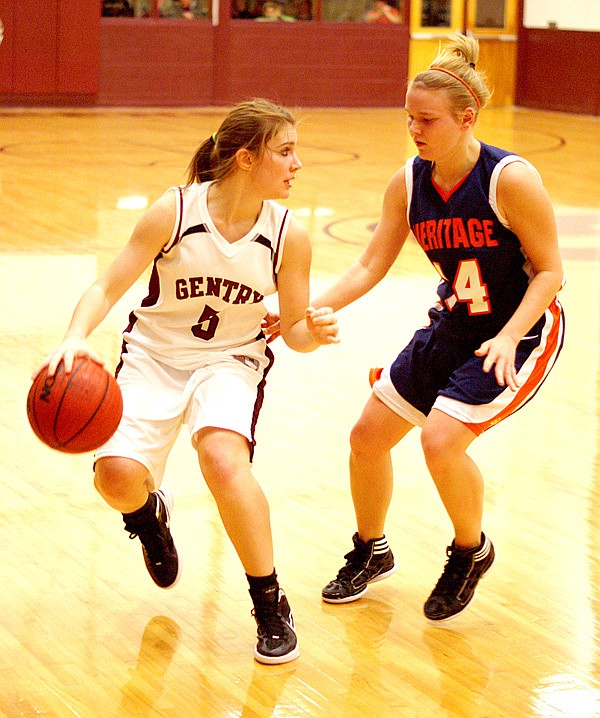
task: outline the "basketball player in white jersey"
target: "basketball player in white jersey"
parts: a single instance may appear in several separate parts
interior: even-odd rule
[[[123,418],[114,436],[95,453],[95,486],[109,505],[122,513],[127,532],[141,540],[146,567],[156,584],[164,589],[174,586],[180,575],[179,557],[169,529],[173,500],[170,490],[161,487],[166,460],[182,425],[187,424],[202,473],[216,501],[223,523],[247,574],[258,630],[255,659],[263,663],[285,663],[300,655],[291,610],[275,574],[268,504],[251,470],[255,428],[262,402],[266,376],[274,358],[260,327],[267,312],[263,297],[278,292],[282,335],[288,347],[304,353],[337,341],[337,320],[329,308],[309,308],[309,277],[311,250],[307,232],[278,201],[288,197],[301,165],[297,155],[297,135],[294,118],[284,109],[260,99],[235,106],[214,135],[200,146],[190,164],[187,185],[169,189],[139,220],[127,245],[107,270],[80,298],[62,345],[47,359],[52,374],[62,359],[68,372],[77,354],[98,359],[85,340],[148,266],[152,265],[147,296],[132,313],[123,335],[122,355],[116,374],[125,400]]]

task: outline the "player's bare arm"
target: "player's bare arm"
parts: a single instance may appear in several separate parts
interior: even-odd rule
[[[54,374],[59,363],[63,360],[67,374],[71,371],[75,356],[88,356],[102,364],[102,358],[89,346],[86,339],[102,321],[114,305],[136,281],[169,239],[173,229],[175,218],[175,207],[172,193],[163,196],[148,209],[137,223],[127,244],[107,269],[83,294],[76,307],[63,341],[59,347],[45,359],[42,366],[48,364],[50,376]]]
[[[312,351],[322,344],[337,343],[337,321],[331,309],[322,307],[317,310],[309,306],[309,276],[312,252],[308,235],[306,229],[292,218],[286,237],[282,262],[278,277],[278,287],[280,314],[280,332],[286,344],[292,349],[302,352]]]
[[[403,167],[392,178],[385,192],[381,216],[370,242],[361,257],[329,288],[313,301],[313,307],[331,306],[336,311],[348,305],[365,294],[383,279],[398,256],[409,233],[407,217],[407,199]]]

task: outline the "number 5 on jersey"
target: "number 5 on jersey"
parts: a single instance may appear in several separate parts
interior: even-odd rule
[[[202,315],[199,318],[197,324],[191,327],[192,334],[200,339],[208,341],[214,337],[219,321],[218,312],[210,307],[209,305],[205,305]]]

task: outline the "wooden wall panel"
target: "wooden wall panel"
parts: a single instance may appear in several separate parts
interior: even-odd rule
[[[510,106],[514,104],[515,98],[516,71],[517,61],[517,41],[492,38],[479,39],[480,47],[479,66],[485,71],[488,79],[489,85],[493,92],[489,103],[489,107],[498,106]]]
[[[509,106],[514,104],[517,49],[517,41],[505,40],[494,38],[480,38],[480,50],[479,65],[486,73],[490,87],[494,90],[488,106]],[[440,38],[417,38],[411,39],[410,46],[409,79],[426,69],[436,56],[439,50]]]

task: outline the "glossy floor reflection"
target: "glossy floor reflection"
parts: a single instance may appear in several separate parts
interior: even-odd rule
[[[486,529],[496,545],[497,560],[466,614],[440,627],[425,621],[421,606],[439,575],[451,537],[449,525],[425,468],[416,431],[394,453],[396,487],[387,530],[400,570],[355,603],[336,607],[320,602],[320,587],[335,575],[355,531],[347,478],[347,436],[368,395],[368,367],[388,361],[423,321],[437,281],[415,243],[409,243],[390,275],[367,297],[340,313],[342,344],[307,355],[292,354],[278,343],[259,427],[255,471],[270,499],[279,577],[293,605],[302,657],[288,666],[260,666],[252,660],[255,627],[246,582],[183,433],[171,458],[165,480],[177,496],[173,525],[184,563],[181,582],[169,592],[155,588],[146,574],[138,542],[129,541],[120,520],[93,492],[91,456],[66,456],[43,447],[28,427],[24,405],[32,372],[62,336],[76,299],[122,246],[141,211],[167,187],[182,181],[194,147],[215,130],[224,112],[211,108],[194,110],[0,111],[0,278],[4,308],[0,318],[0,365],[3,375],[0,418],[1,518],[0,715],[99,718],[417,718],[596,718],[600,712],[600,157],[589,150],[600,143],[600,119],[502,108],[483,112],[478,137],[522,154],[539,168],[556,208],[567,279],[562,299],[567,315],[567,340],[560,361],[533,403],[479,439],[473,450],[486,478]],[[313,276],[316,292],[357,257],[375,224],[388,178],[411,151],[401,110],[312,110],[300,111],[300,157],[305,164],[288,203],[310,230],[314,248]],[[146,287],[140,281],[91,339],[110,366],[116,362],[130,304]]]

